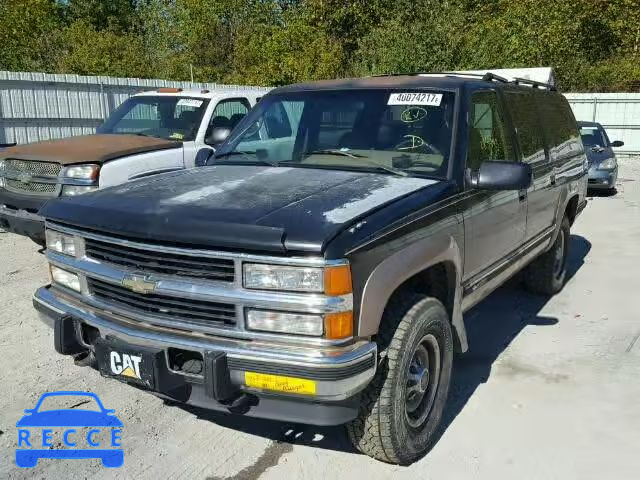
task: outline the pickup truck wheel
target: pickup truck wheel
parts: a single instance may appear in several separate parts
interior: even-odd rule
[[[551,249],[536,259],[526,268],[524,278],[526,288],[532,292],[545,295],[553,295],[559,292],[563,288],[566,278],[567,262],[570,237],[570,223],[566,216],[563,220],[555,242]]]
[[[453,339],[451,325],[446,310],[437,299],[412,294],[401,296],[391,301],[384,313],[378,338],[382,359],[374,378],[362,394],[359,416],[347,426],[348,434],[354,446],[363,453],[382,461],[397,464],[409,464],[423,456],[429,449],[436,436],[447,398],[451,377],[453,354]]]

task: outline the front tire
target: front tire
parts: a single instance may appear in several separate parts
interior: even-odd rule
[[[348,434],[354,446],[363,453],[382,461],[397,464],[409,464],[419,459],[430,449],[439,429],[440,422],[446,403],[451,378],[453,355],[453,337],[449,317],[443,305],[437,299],[411,294],[392,299],[386,309],[382,319],[378,340],[382,360],[374,378],[363,393],[358,417],[347,425]]]
[[[567,217],[564,217],[554,244],[551,249],[537,258],[526,268],[524,277],[525,287],[530,291],[534,293],[550,296],[557,294],[563,287],[565,283],[567,274],[567,261],[569,249],[570,235],[570,223]]]

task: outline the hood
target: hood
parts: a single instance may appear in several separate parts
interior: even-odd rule
[[[220,165],[164,174],[81,196],[50,201],[40,213],[48,219],[130,238],[229,249],[242,249],[283,253],[294,251],[321,253],[327,242],[358,219],[398,199],[439,183],[435,180],[371,173],[318,169],[228,165]]]
[[[585,150],[587,157],[589,166],[596,165],[607,159],[615,156],[613,149],[609,147],[604,147],[594,146],[590,147],[585,145]]]
[[[56,162],[65,165],[84,163],[102,163],[125,156],[159,150],[181,147],[183,143],[159,138],[125,134],[94,134],[40,142],[12,147],[2,150],[1,158],[14,158],[26,160]]]

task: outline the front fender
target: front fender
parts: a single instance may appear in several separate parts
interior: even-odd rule
[[[462,220],[457,216],[452,216],[418,231],[413,231],[381,247],[390,252],[371,272],[366,280],[359,304],[359,315],[358,334],[363,337],[376,335],[386,306],[393,293],[408,279],[432,266],[442,264],[446,266],[448,287],[452,325],[461,351],[467,351],[467,339],[461,311],[461,280],[464,246],[464,232]]]

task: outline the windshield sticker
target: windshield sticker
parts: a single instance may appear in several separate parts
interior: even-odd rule
[[[184,98],[182,99],[181,99],[177,102],[177,106],[186,106],[195,108],[199,108],[202,104],[203,102],[204,101],[195,99]]]
[[[417,105],[436,106],[440,106],[443,94],[425,93],[409,93],[395,93],[391,94],[388,101],[387,105]]]
[[[412,150],[420,148],[426,145],[426,141],[422,138],[416,135],[405,135],[402,142],[396,146],[396,150]]]
[[[184,137],[184,135],[182,133],[176,132],[169,136],[170,139],[178,140],[182,140]]]
[[[402,122],[407,123],[413,123],[421,120],[427,116],[427,111],[425,108],[414,106],[412,106],[405,109],[401,114],[400,118]]]

